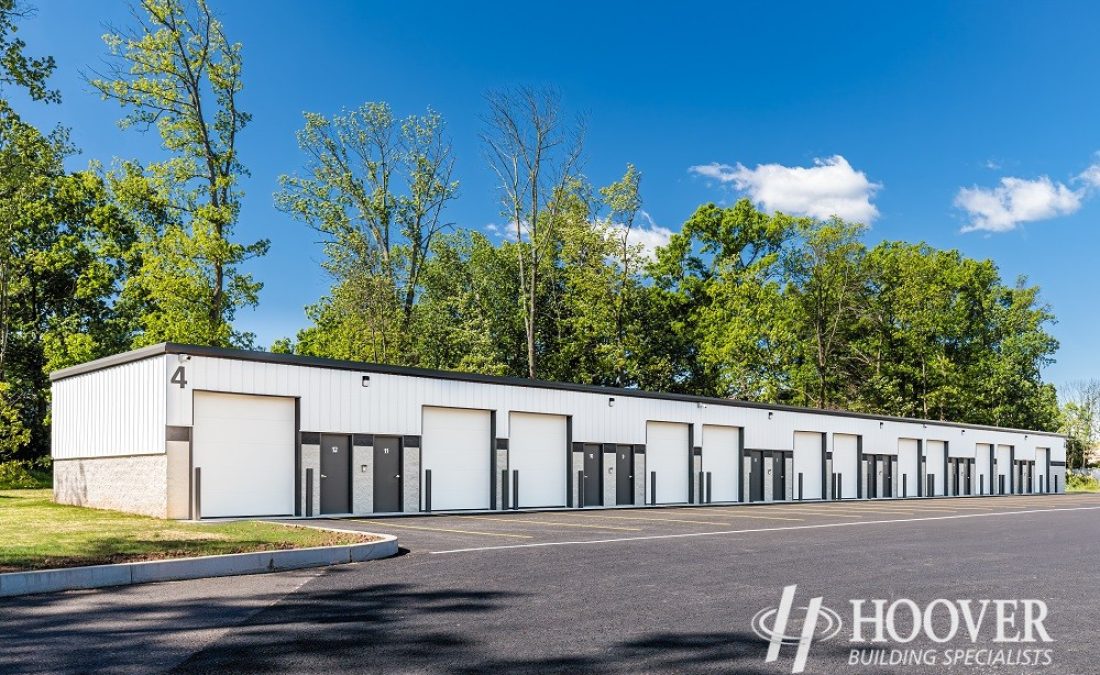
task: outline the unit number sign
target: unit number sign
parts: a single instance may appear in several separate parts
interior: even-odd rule
[[[185,367],[181,365],[177,367],[172,376],[170,382],[178,385],[181,389],[185,388],[187,383]]]

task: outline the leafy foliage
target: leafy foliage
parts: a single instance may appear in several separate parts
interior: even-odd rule
[[[138,236],[136,247],[141,264],[127,280],[122,294],[143,308],[134,346],[170,340],[200,344],[250,346],[253,336],[233,331],[232,320],[238,308],[257,305],[261,284],[239,269],[246,260],[267,253],[267,239],[247,244],[234,241],[233,232],[240,210],[239,178],[246,173],[237,153],[237,137],[252,117],[238,108],[238,95],[243,87],[241,44],[228,42],[220,22],[213,17],[204,0],[143,0],[144,19],[135,12],[136,29],[110,32],[103,37],[114,60],[108,72],[89,79],[93,87],[128,110],[121,122],[122,127],[156,128],[169,157],[144,167],[129,161],[111,176],[111,186],[118,204],[128,210]]]
[[[46,81],[54,70],[56,65],[52,56],[30,57],[23,52],[26,46],[24,41],[13,36],[18,30],[17,20],[26,17],[33,10],[20,4],[15,0],[0,0],[0,97],[5,85],[15,85],[26,90],[33,100],[52,102],[60,102],[60,92],[47,88]]]
[[[275,206],[321,235],[332,289],[306,310],[310,325],[271,346],[274,351],[504,375],[521,376],[1036,429],[1063,429],[1070,437],[1070,462],[1081,466],[1100,438],[1100,386],[1068,387],[1060,412],[1054,389],[1041,378],[1058,346],[1048,330],[1055,316],[1026,278],[1006,283],[994,264],[923,244],[889,241],[868,247],[863,226],[836,218],[823,221],[762,212],[749,201],[698,207],[663,247],[646,251],[634,238],[642,210],[642,173],[629,164],[620,179],[600,189],[582,175],[583,122],[567,118],[556,90],[518,87],[488,93],[482,138],[505,222],[500,242],[447,221],[447,208],[459,191],[451,145],[442,116],[432,110],[401,118],[379,101],[328,117],[308,112],[297,138],[303,157],[297,172],[282,176]],[[238,138],[252,118],[237,105],[243,86],[242,46],[231,42],[204,0],[140,0],[129,29],[112,29],[105,37],[112,60],[88,82],[125,110],[122,126],[157,131],[164,153],[157,161],[116,160],[108,171],[94,163],[83,172],[65,169],[74,151],[64,128],[45,132],[25,123],[2,97],[6,87],[18,87],[40,102],[60,101],[46,81],[56,66],[52,58],[27,56],[15,28],[31,9],[0,0],[0,460],[41,458],[49,447],[49,371],[134,347],[163,340],[251,347],[254,338],[233,325],[238,309],[257,305],[261,284],[242,270],[246,261],[267,251],[268,241],[240,242],[235,234],[243,200]],[[9,475],[40,466],[4,464]]]

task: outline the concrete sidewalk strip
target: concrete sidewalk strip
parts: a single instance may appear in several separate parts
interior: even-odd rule
[[[380,540],[356,544],[162,560],[6,573],[0,575],[0,597],[6,597],[67,590],[86,589],[154,582],[252,574],[353,563],[389,557],[398,554],[398,543],[396,537],[389,535],[377,535]]]

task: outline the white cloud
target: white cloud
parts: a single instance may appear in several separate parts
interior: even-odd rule
[[[981,231],[990,232],[1005,232],[1013,230],[1023,223],[1050,219],[1075,213],[1100,187],[1100,161],[1096,161],[1066,183],[1052,180],[1046,176],[1030,179],[1015,177],[1002,177],[998,186],[985,188],[976,186],[959,189],[954,201],[955,206],[963,210],[968,214],[970,222],[962,228],[963,232]]]
[[[1084,183],[1087,187],[1095,189],[1100,187],[1100,162],[1091,165],[1084,171],[1077,176],[1077,180]]]
[[[488,223],[482,228],[487,232],[505,241],[512,242],[516,241],[517,235],[514,222],[506,224]]]
[[[824,219],[835,215],[844,219],[870,224],[878,215],[878,210],[870,201],[883,184],[870,181],[864,172],[855,170],[843,156],[835,155],[824,159],[815,159],[812,167],[789,167],[776,163],[759,165],[751,169],[739,163],[734,166],[716,163],[689,167],[689,171],[697,175],[731,185],[771,212],[780,211],[790,214]]]
[[[657,225],[650,215],[644,211],[640,211],[639,215],[645,221],[644,225],[636,224],[631,228],[627,236],[627,243],[632,246],[640,246],[643,257],[651,260],[655,258],[656,249],[666,245],[673,233],[670,229]],[[619,238],[624,226],[618,223],[610,225],[616,231]]]
[[[1086,188],[1075,190],[1063,183],[1053,181],[1045,176],[1034,179],[1025,179],[1014,177],[1002,177],[999,186],[992,188],[961,188],[955,198],[955,205],[968,213],[971,222],[962,228],[963,232],[979,231],[1004,232],[1013,230],[1021,223],[1037,221],[1074,213],[1080,209],[1086,193]],[[1100,167],[1092,166],[1089,170],[1096,179],[1100,181]],[[1080,177],[1086,180],[1087,172]]]

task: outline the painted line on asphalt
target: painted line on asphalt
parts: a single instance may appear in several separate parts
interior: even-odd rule
[[[595,529],[611,530],[634,531],[640,531],[640,528],[632,527],[579,524],[556,522],[558,521],[549,521],[533,520],[513,518],[498,518],[478,515],[467,517],[473,520],[481,520],[496,521],[510,523],[527,523],[548,526],[552,526],[573,527]]]
[[[654,517],[630,517],[630,516],[578,514],[573,517],[596,518],[637,521],[653,521],[694,524],[709,525],[718,525],[729,526],[731,523],[719,521],[701,520],[694,520]]]
[[[848,518],[859,518],[862,516],[851,515],[841,512],[833,513],[831,510],[823,508],[819,509],[808,506],[803,507],[768,507],[767,513],[778,513],[829,517]]]
[[[1100,506],[1066,508],[972,514],[964,514],[870,521],[816,524],[780,527],[760,528],[714,532],[667,534],[583,541],[547,542],[494,546],[464,548],[429,552],[433,555],[501,550],[615,543],[672,539],[724,536],[764,532],[773,532],[852,527],[873,525],[976,518],[1021,515],[1057,512],[1092,510],[1100,510]]]
[[[757,515],[750,513],[744,513],[742,514],[725,511],[720,513],[720,517],[731,518],[729,517],[742,518],[793,521],[803,521],[803,518],[797,518],[773,516]],[[693,511],[698,512],[697,510],[691,509],[662,509],[666,512],[671,512],[685,514]]]
[[[404,524],[356,519],[347,519],[355,522],[359,522],[368,524],[382,528],[390,527],[437,532],[453,533],[489,536],[520,538],[528,539],[533,538],[529,535],[525,535],[509,533],[500,533],[441,528],[434,527],[418,526]]]

